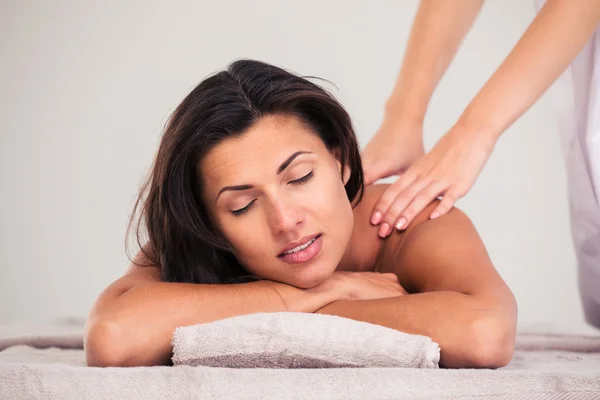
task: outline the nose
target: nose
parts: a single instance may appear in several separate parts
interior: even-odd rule
[[[275,235],[295,230],[304,220],[305,216],[303,208],[293,199],[289,197],[283,198],[272,201],[269,213],[269,223],[271,231]]]

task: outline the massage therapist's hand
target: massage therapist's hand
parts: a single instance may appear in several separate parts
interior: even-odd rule
[[[362,272],[335,271],[327,280],[321,284],[329,287],[339,293],[343,293],[342,298],[348,300],[362,300],[377,299],[401,296],[407,293],[400,284],[397,276],[392,273]]]
[[[394,228],[401,230],[405,229],[419,212],[439,196],[443,196],[442,200],[429,217],[435,218],[444,214],[451,210],[457,200],[465,195],[471,188],[488,159],[495,144],[495,139],[490,139],[491,136],[468,130],[460,125],[456,125],[440,139],[430,152],[418,160],[395,182],[387,188],[374,208],[371,218],[371,224],[380,225],[378,233],[382,237],[388,236]]]
[[[424,155],[424,149],[422,137],[422,124],[418,122],[407,121],[400,118],[386,117],[381,126],[367,145],[361,154],[365,185],[374,184],[377,180],[405,172],[413,163]]]

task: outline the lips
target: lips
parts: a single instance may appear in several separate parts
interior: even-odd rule
[[[291,265],[296,265],[305,266],[317,258],[321,254],[321,250],[323,246],[323,235],[320,234],[315,236],[302,245],[291,252],[284,253],[278,257],[281,261]]]
[[[288,243],[280,252],[277,257],[283,257],[285,252],[307,243],[313,239],[317,238],[322,235],[319,233],[317,234],[310,235],[304,237],[299,240]]]

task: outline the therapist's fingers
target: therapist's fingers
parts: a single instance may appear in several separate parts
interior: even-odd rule
[[[415,197],[428,186],[426,181],[423,179],[417,179],[394,199],[388,210],[384,212],[383,219],[378,234],[382,237],[388,236],[392,231],[394,227],[401,218],[402,214]]]
[[[380,273],[381,277],[388,279],[396,283],[399,283],[399,279],[397,275],[394,273]]]
[[[386,189],[376,204],[372,213],[370,221],[373,225],[379,225],[383,220],[384,216],[401,193],[402,193],[417,180],[417,174],[413,171],[409,169],[406,173],[402,175]]]
[[[394,215],[390,216],[391,220],[395,219],[394,227],[399,230],[405,230],[418,214],[442,193],[447,190],[449,185],[440,182],[436,182],[431,184],[422,190],[416,195],[405,209]]]
[[[438,205],[430,215],[430,219],[434,219],[444,215],[450,211],[454,206],[457,200],[462,196],[455,190],[450,189],[444,194],[442,199]]]

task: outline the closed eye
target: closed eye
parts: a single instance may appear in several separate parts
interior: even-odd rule
[[[244,214],[247,213],[252,205],[256,200],[257,199],[253,200],[248,204],[248,205],[243,208],[237,210],[233,210],[231,211],[235,216],[239,216]]]
[[[311,171],[306,175],[298,179],[290,181],[289,184],[296,185],[302,184],[307,182],[313,178],[314,176],[314,171]],[[256,200],[256,199],[252,201],[245,207],[237,210],[232,210],[231,212],[236,216],[240,216],[248,212],[252,205]]]
[[[300,184],[305,183],[314,177],[314,171],[311,171],[306,175],[300,178],[289,182],[291,184],[296,185]]]

